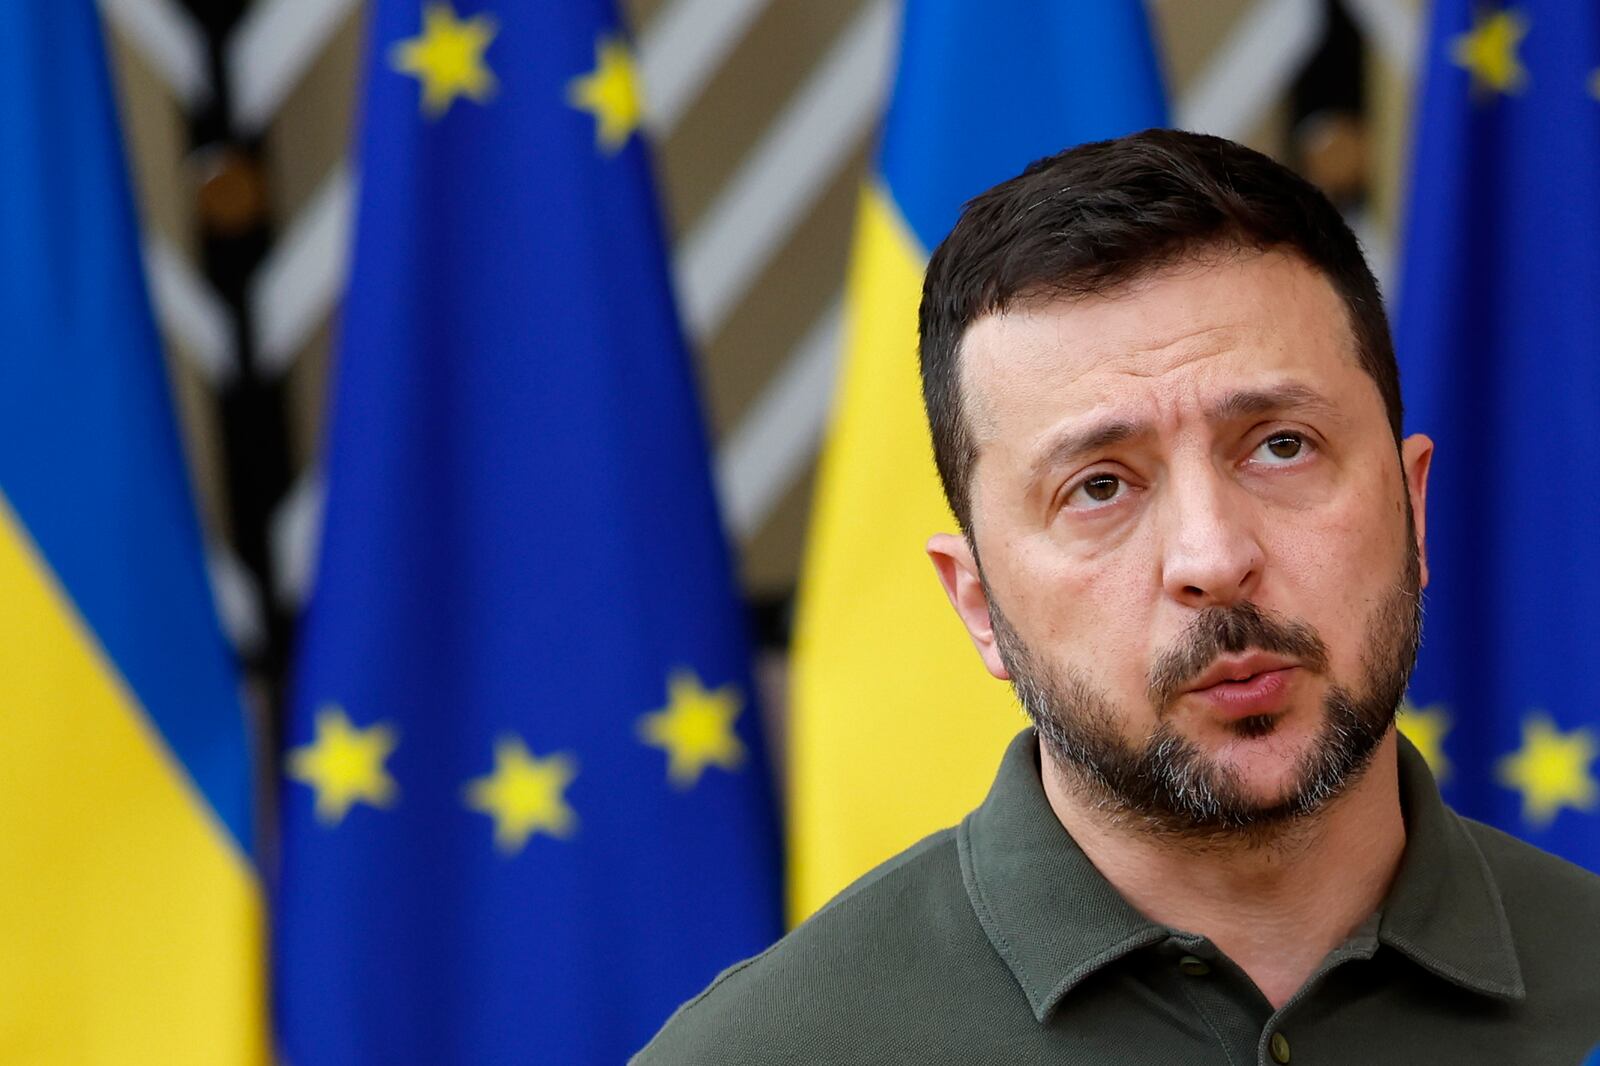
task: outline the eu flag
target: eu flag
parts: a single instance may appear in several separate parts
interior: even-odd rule
[[[284,763],[283,870],[277,926],[276,1005],[285,1058],[299,1066],[368,1063],[617,1063],[644,1044],[675,1007],[733,961],[760,950],[780,933],[777,833],[735,591],[713,499],[697,402],[668,284],[642,135],[635,63],[608,1],[380,0],[371,11],[356,248],[340,346],[327,456],[328,502],[318,576],[301,635]]]
[[[1427,591],[1425,641],[1402,725],[1430,757],[1448,799],[1464,812],[1600,871],[1600,612],[1600,462],[1600,111],[1600,8],[1587,0],[1534,0],[1513,4],[1436,0],[1413,166],[1397,335],[1409,427],[1436,440],[1426,528],[1431,583]]]

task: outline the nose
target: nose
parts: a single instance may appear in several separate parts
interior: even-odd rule
[[[1261,579],[1264,554],[1255,526],[1256,512],[1245,493],[1232,491],[1225,477],[1206,464],[1207,470],[1176,476],[1169,482],[1163,525],[1162,583],[1169,597],[1190,608],[1225,606],[1252,598]]]

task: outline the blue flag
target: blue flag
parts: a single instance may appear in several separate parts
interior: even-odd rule
[[[1600,871],[1600,625],[1600,462],[1600,124],[1600,8],[1588,0],[1533,0],[1517,4],[1438,0],[1434,7],[1413,169],[1397,336],[1409,427],[1436,440],[1426,528],[1430,571],[1424,643],[1403,723],[1434,764],[1446,796],[1458,809]]]
[[[762,948],[781,933],[777,827],[748,670],[742,617],[713,500],[698,405],[669,289],[642,135],[635,64],[608,1],[379,0],[370,17],[358,230],[331,416],[327,511],[318,577],[301,636],[284,764],[283,877],[277,925],[276,1005],[285,1058],[295,1064],[619,1062],[644,1044],[675,1007],[727,965]]]

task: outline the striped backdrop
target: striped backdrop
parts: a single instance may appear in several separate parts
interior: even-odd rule
[[[727,521],[741,546],[746,587],[758,598],[779,599],[793,590],[806,523],[813,468],[831,396],[839,337],[840,294],[858,192],[883,99],[898,18],[895,0],[633,0],[625,6],[633,24],[673,238],[679,298],[700,358]],[[201,271],[194,189],[205,160],[192,154],[185,115],[214,92],[202,32],[178,0],[98,0],[108,22],[146,231],[146,256],[212,546],[212,570],[232,637],[246,646],[261,642],[267,603],[292,612],[312,571],[320,494],[317,462],[332,319],[340,307],[356,181],[349,154],[364,6],[359,0],[256,0],[226,43],[223,64],[234,132],[261,140],[273,240],[247,288],[258,366],[281,384],[292,475],[288,490],[271,505],[271,574],[260,576],[239,563],[228,521],[217,396],[239,369],[231,311]],[[1277,154],[1286,147],[1290,87],[1322,39],[1332,0],[1152,0],[1177,124],[1231,136]],[[1367,53],[1372,196],[1359,226],[1381,268],[1387,261],[1420,0],[1342,0]]]

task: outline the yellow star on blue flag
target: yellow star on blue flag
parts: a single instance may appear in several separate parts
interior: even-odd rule
[[[1600,784],[1596,780],[1593,764],[1600,749],[1596,742],[1595,730],[1584,726],[1563,732],[1546,713],[1533,713],[1524,718],[1521,747],[1496,763],[1496,778],[1500,783],[1522,793],[1524,819],[1535,828],[1549,825],[1564,808],[1592,813],[1600,803]]]
[[[1398,729],[1421,753],[1437,781],[1447,780],[1452,769],[1444,750],[1444,739],[1452,724],[1449,714],[1442,706],[1432,705],[1420,708],[1407,701],[1401,705],[1396,722]]]
[[[390,63],[395,70],[416,77],[422,85],[421,109],[430,119],[442,116],[456,99],[465,97],[482,105],[496,90],[497,80],[485,60],[485,51],[497,33],[497,22],[489,15],[477,15],[465,20],[458,19],[454,10],[446,0],[427,3],[423,11],[423,29],[418,36],[400,41],[390,51]]]
[[[1470,72],[1474,90],[1480,93],[1497,93],[1510,94],[1520,92],[1528,81],[1528,73],[1520,58],[1519,48],[1529,29],[1527,18],[1514,8],[1477,14],[1472,29],[1455,37],[1452,42],[1451,54],[1455,63]]]
[[[465,801],[470,808],[490,816],[495,824],[495,842],[501,850],[511,854],[520,852],[532,834],[543,833],[559,838],[569,837],[576,829],[577,817],[565,799],[565,791],[577,774],[576,762],[570,755],[559,753],[541,758],[530,752],[519,737],[502,737],[494,747],[494,772],[470,782],[465,791]]]
[[[640,124],[643,116],[643,103],[635,61],[626,43],[618,35],[604,35],[596,44],[594,70],[570,79],[567,95],[571,105],[594,116],[596,128],[596,144],[608,155],[620,150]]]
[[[319,819],[330,825],[338,825],[357,802],[381,808],[392,806],[398,793],[397,785],[385,768],[385,762],[398,743],[394,729],[381,722],[363,729],[352,724],[342,707],[330,704],[318,711],[315,723],[316,737],[311,743],[291,750],[286,757],[288,777],[312,788],[316,794],[315,809]]]
[[[678,670],[668,678],[668,706],[644,716],[639,723],[639,735],[645,743],[662,749],[668,756],[667,776],[679,788],[694,786],[708,767],[715,766],[729,771],[737,769],[745,757],[745,749],[733,728],[743,703],[735,686],[727,685],[708,691],[692,671]]]

